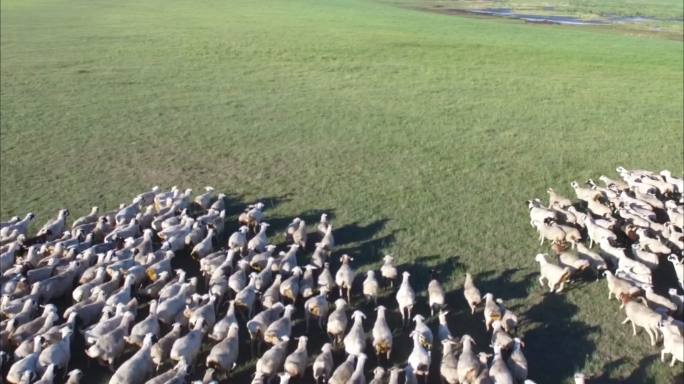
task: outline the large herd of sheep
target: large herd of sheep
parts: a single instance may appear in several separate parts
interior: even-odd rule
[[[199,196],[175,187],[165,192],[156,187],[112,211],[100,213],[98,208],[68,224],[69,210],[63,209],[36,232],[30,231],[33,213],[1,223],[0,235],[2,280],[0,365],[3,379],[10,383],[78,383],[85,373],[73,367],[72,357],[89,359],[93,370],[98,364],[111,370],[110,383],[210,383],[234,380],[237,371],[248,369],[253,383],[294,381],[344,384],[369,383],[529,383],[523,341],[516,336],[517,316],[490,293],[481,294],[470,274],[466,273],[462,292],[471,316],[481,316],[491,338],[490,353],[478,351],[472,336],[454,333],[448,314],[452,306],[435,270],[426,288],[427,306],[420,303],[421,291],[412,286],[410,270],[399,271],[391,255],[384,256],[382,267],[357,278],[352,257],[339,251],[330,219],[325,213],[314,227],[297,217],[284,229],[285,242],[275,245],[262,202],[251,205],[241,212],[229,212],[225,196],[209,188]],[[663,339],[662,357],[672,354],[671,362],[684,361],[683,324],[673,317],[682,314],[684,275],[682,260],[684,207],[681,200],[682,180],[669,174],[618,168],[622,181],[601,176],[604,188],[589,180],[586,186],[571,183],[580,202],[574,202],[549,189],[550,204],[528,201],[531,224],[538,230],[541,243],[549,239],[554,255],[537,254],[541,272],[539,282],[560,293],[568,282],[589,269],[606,276],[610,296],[620,300],[633,330],[644,328],[654,346]],[[654,269],[673,268],[679,288],[654,278]],[[404,342],[412,344],[411,353],[407,356],[396,349]],[[324,340],[320,349],[312,347],[310,340]],[[75,338],[80,338],[85,347],[75,351]]]
[[[551,292],[561,292],[567,282],[586,271],[593,270],[596,274],[605,276],[608,288],[608,299],[614,297],[620,301],[626,317],[622,324],[631,323],[633,335],[637,335],[637,327],[643,328],[653,347],[662,340],[661,360],[671,355],[670,365],[684,361],[684,324],[681,320],[684,303],[684,258],[684,219],[683,180],[672,176],[668,170],[657,173],[644,170],[629,170],[617,167],[620,178],[615,180],[601,175],[602,187],[590,179],[585,186],[573,181],[571,185],[579,201],[575,202],[548,188],[549,202],[546,206],[538,199],[528,201],[530,224],[538,231],[540,242],[551,241],[552,254],[538,254],[535,258],[540,267],[539,284],[548,286]],[[599,249],[592,249],[595,243]]]
[[[465,275],[464,295],[474,317],[483,313],[485,329],[491,330],[491,353],[477,352],[473,338],[465,334],[458,336],[450,330],[445,291],[435,270],[426,288],[427,306],[419,302],[423,293],[411,285],[409,270],[399,271],[391,255],[385,256],[380,270],[369,270],[355,282],[354,258],[336,250],[333,226],[325,213],[314,228],[298,217],[286,226],[284,243],[273,245],[263,203],[250,204],[243,212],[228,212],[225,196],[208,187],[205,193],[193,197],[191,190],[160,191],[156,186],[113,211],[102,213],[95,206],[90,213],[68,224],[69,210],[63,209],[34,234],[29,229],[33,214],[3,222],[0,237],[2,244],[2,375],[8,383],[80,382],[85,372],[73,368],[72,357],[89,359],[91,370],[100,365],[113,371],[109,383],[210,383],[234,380],[237,371],[248,369],[253,383],[297,381],[327,383],[409,383],[443,381],[447,383],[529,383],[522,341],[514,336],[518,317],[491,294],[481,295],[469,273]],[[399,350],[401,343],[413,343],[408,357]],[[75,350],[74,339],[81,336],[86,349]],[[325,341],[320,350],[307,344],[310,339]],[[397,309],[377,304],[381,294],[384,302]],[[306,328],[294,326],[301,321]],[[177,268],[185,264],[195,268]]]

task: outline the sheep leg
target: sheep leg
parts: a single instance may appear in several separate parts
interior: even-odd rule
[[[544,240],[544,236],[540,233],[540,245],[543,245]]]
[[[558,293],[559,293],[564,289],[564,285],[565,283],[563,280],[560,284],[559,288],[555,291]]]
[[[652,333],[652,330],[645,328],[650,339],[652,347],[656,345],[656,339]]]
[[[542,276],[540,276],[538,280],[539,280],[540,285],[543,287],[544,285],[544,277]],[[473,312],[474,314],[474,309]]]
[[[673,367],[675,365],[676,359],[676,358],[674,354],[672,354],[672,359],[670,363],[670,367]]]
[[[348,287],[347,289],[347,293],[348,303],[351,304],[351,287]]]
[[[665,362],[666,353],[666,349],[663,349],[661,352],[661,357],[660,355],[661,362]]]

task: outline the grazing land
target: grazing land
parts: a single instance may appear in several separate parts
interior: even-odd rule
[[[3,219],[33,210],[41,223],[66,206],[76,218],[98,203],[105,211],[154,185],[213,186],[245,202],[264,200],[269,217],[289,218],[307,212],[331,212],[338,227],[346,229],[337,238],[363,268],[377,267],[381,254],[390,253],[414,273],[417,286],[427,283],[429,268],[439,267],[455,299],[456,333],[476,333],[484,350],[484,325],[470,317],[460,294],[465,270],[472,272],[483,289],[501,297],[520,314],[531,378],[540,383],[568,382],[578,369],[602,382],[667,383],[683,380],[682,364],[672,369],[659,361],[659,349],[648,345],[647,335],[632,336],[615,301],[607,305],[605,281],[580,282],[561,295],[549,295],[538,286],[535,253],[542,251],[529,224],[525,199],[544,196],[549,185],[571,197],[570,181],[614,173],[615,165],[681,172],[683,165],[683,42],[654,36],[629,36],[615,31],[526,24],[507,20],[467,18],[419,11],[374,1],[255,1],[3,0],[1,5],[0,212]],[[670,11],[663,0],[650,5],[654,16],[681,15],[681,3]]]

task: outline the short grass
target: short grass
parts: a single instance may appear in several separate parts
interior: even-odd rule
[[[525,199],[543,195],[548,185],[568,194],[569,182],[608,173],[617,166],[682,170],[683,43],[655,38],[629,37],[614,33],[465,18],[418,12],[369,1],[255,1],[3,0],[1,7],[1,217],[33,211],[43,220],[65,205],[77,216],[96,203],[107,209],[152,185],[213,186],[241,197],[242,201],[267,200],[272,217],[289,217],[312,210],[333,211],[337,225],[348,229],[342,240],[364,268],[376,265],[380,254],[393,253],[416,273],[416,283],[425,283],[429,266],[440,266],[450,289],[460,288],[465,269],[475,274],[484,288],[514,304],[525,320],[523,327],[532,378],[541,383],[567,382],[576,369],[600,377],[600,382],[669,383],[682,378],[682,365],[672,370],[656,360],[657,349],[646,345],[646,336],[631,337],[615,302],[607,303],[605,282],[587,283],[560,296],[545,295],[537,284],[533,255],[541,250],[528,223]],[[455,300],[461,321],[453,327],[458,332],[480,332],[481,325],[463,314],[462,299]]]

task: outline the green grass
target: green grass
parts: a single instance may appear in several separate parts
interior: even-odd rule
[[[200,187],[208,184],[241,196],[243,202],[272,197],[271,217],[293,216],[309,210],[333,210],[337,225],[350,229],[346,241],[360,265],[375,266],[380,255],[390,251],[404,263],[415,262],[416,282],[425,282],[428,266],[441,266],[452,289],[460,287],[464,270],[472,271],[487,289],[509,301],[525,319],[523,327],[532,378],[541,383],[567,382],[576,368],[602,378],[601,382],[671,382],[682,375],[682,366],[672,369],[652,358],[660,351],[647,345],[647,336],[631,337],[615,302],[607,302],[604,281],[584,285],[555,298],[547,295],[537,286],[534,254],[541,250],[528,223],[525,199],[543,195],[549,185],[569,195],[569,182],[611,173],[616,166],[679,170],[683,168],[683,42],[614,33],[455,17],[414,11],[368,1],[199,1],[3,0],[1,7],[1,128],[0,211],[3,218],[33,210],[41,222],[65,205],[78,217],[96,203],[108,209],[155,184]],[[459,308],[456,333],[484,331]]]

